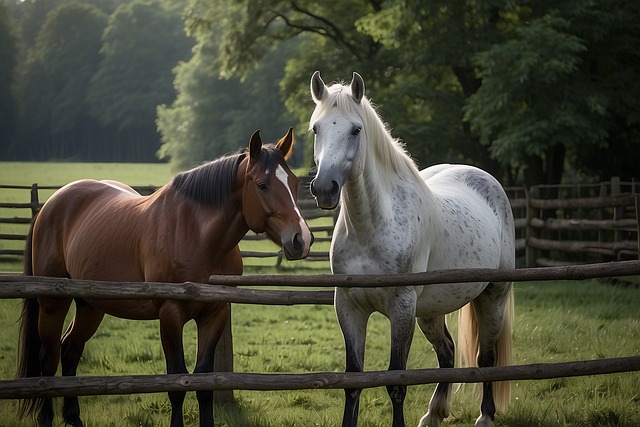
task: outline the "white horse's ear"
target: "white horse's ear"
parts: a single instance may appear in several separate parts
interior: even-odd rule
[[[310,89],[313,99],[315,103],[319,103],[322,99],[326,93],[327,89],[325,84],[320,75],[320,71],[315,71],[312,76],[310,84]]]
[[[258,158],[261,152],[262,144],[260,133],[260,129],[257,129],[252,135],[249,142],[249,150],[250,158],[254,160]]]
[[[351,88],[352,96],[355,102],[359,104],[364,96],[365,91],[365,87],[364,82],[361,76],[356,72],[354,72],[350,86]]]
[[[284,155],[286,161],[290,157],[293,151],[292,149],[294,144],[294,134],[293,127],[290,127],[286,135],[281,138],[278,142],[276,146]]]

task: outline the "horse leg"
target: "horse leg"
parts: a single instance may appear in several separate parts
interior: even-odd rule
[[[197,362],[193,373],[203,373],[213,372],[214,362],[215,347],[220,338],[229,319],[231,310],[229,304],[224,304],[210,311],[204,315],[198,316],[196,320],[198,335],[198,347]],[[213,391],[197,391],[196,393],[199,405],[199,422],[200,427],[214,427],[213,404]]]
[[[391,326],[391,350],[389,370],[402,370],[406,369],[408,356],[415,328],[415,310],[417,297],[413,288],[395,289],[395,297],[390,308],[389,315]],[[407,387],[406,385],[387,386],[388,393],[391,400],[393,411],[392,427],[405,427],[403,406],[406,395]]]
[[[453,340],[447,328],[444,315],[432,318],[418,318],[418,325],[426,338],[432,344],[438,360],[439,368],[454,368],[455,349]],[[449,406],[451,394],[451,383],[439,383],[436,388],[429,403],[428,412],[420,420],[418,427],[438,427],[444,418],[449,417]]]
[[[345,341],[346,357],[346,372],[362,372],[364,367],[364,356],[366,336],[366,328],[369,317],[372,311],[364,311],[351,300],[348,295],[348,290],[336,289],[335,300],[335,307],[338,320]],[[342,425],[344,427],[353,427],[357,426],[359,406],[359,400],[362,389],[345,389],[345,404]]]
[[[167,374],[187,373],[187,370],[184,357],[183,342],[183,328],[186,321],[184,313],[179,304],[180,303],[167,301],[162,304],[159,311],[160,327],[160,332],[163,350],[165,355]],[[168,394],[172,409],[170,427],[183,427],[183,418],[182,409],[186,392],[180,391],[168,392]]]
[[[489,283],[486,289],[471,303],[476,317],[478,328],[478,353],[477,362],[479,367],[503,366],[510,363],[511,349],[511,329],[513,300],[511,283]],[[501,409],[505,408],[508,403],[510,393],[509,382],[494,383],[486,382],[482,386],[483,391],[481,406],[481,414],[476,421],[476,427],[492,427],[497,405]]]
[[[55,376],[60,358],[60,341],[65,318],[71,304],[72,299],[62,298],[41,298],[39,302],[38,333],[41,341],[40,360],[40,364],[42,376]],[[38,421],[41,426],[48,427],[52,426],[53,418],[53,407],[51,398],[45,398],[38,417]]]
[[[80,299],[76,299],[76,313],[73,320],[62,339],[61,354],[62,376],[75,376],[77,371],[77,367],[83,352],[85,344],[94,334],[101,322],[105,313],[90,306],[86,301]],[[80,410],[77,396],[65,397],[62,410],[65,423],[75,427],[84,427],[80,417]]]

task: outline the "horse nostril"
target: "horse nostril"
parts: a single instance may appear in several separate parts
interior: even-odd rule
[[[311,181],[309,189],[311,194],[314,196],[316,196],[315,185],[315,179]]]
[[[339,184],[334,180],[333,179],[330,194],[333,196],[339,193]]]
[[[300,233],[298,233],[294,236],[293,243],[294,249],[297,251],[302,251],[304,247],[304,242]]]
[[[313,244],[315,240],[314,234],[311,231],[310,234],[310,246],[313,245]]]

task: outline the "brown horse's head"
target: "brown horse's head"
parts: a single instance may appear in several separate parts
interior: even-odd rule
[[[293,127],[285,134],[276,145],[270,144],[263,146],[259,130],[254,132],[249,142],[249,151],[242,197],[243,213],[248,226],[253,231],[259,233],[266,233],[271,240],[282,247],[286,258],[290,260],[307,258],[313,240],[313,236],[301,213],[297,200],[297,195],[299,180],[291,171],[286,162],[292,151],[294,142]]]

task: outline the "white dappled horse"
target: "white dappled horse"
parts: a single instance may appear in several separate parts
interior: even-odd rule
[[[399,141],[393,138],[366,97],[364,83],[360,75],[354,72],[350,85],[334,84],[327,88],[317,71],[311,78],[311,93],[316,105],[309,126],[315,134],[314,152],[317,174],[310,187],[319,207],[325,209],[340,207],[330,251],[332,273],[365,274],[409,273],[445,269],[468,268],[514,269],[514,222],[509,201],[500,183],[489,174],[475,167],[463,165],[437,165],[420,172]],[[512,283],[469,283],[370,288],[338,288],[335,292],[335,304],[338,320],[345,339],[347,371],[363,371],[366,327],[369,316],[377,311],[389,318],[391,327],[391,345],[390,370],[405,369],[416,318],[418,325],[435,350],[440,367],[454,367],[454,344],[445,324],[445,315],[461,308],[459,331],[459,347],[466,361],[483,367],[510,364],[513,309]],[[477,426],[492,426],[496,410],[507,406],[510,395],[508,383],[485,383]],[[419,426],[438,426],[449,414],[450,384],[440,383],[437,387]],[[392,402],[394,427],[404,426],[403,404],[407,386],[389,386],[388,392]],[[346,397],[343,426],[357,426],[360,390],[345,390]]]

